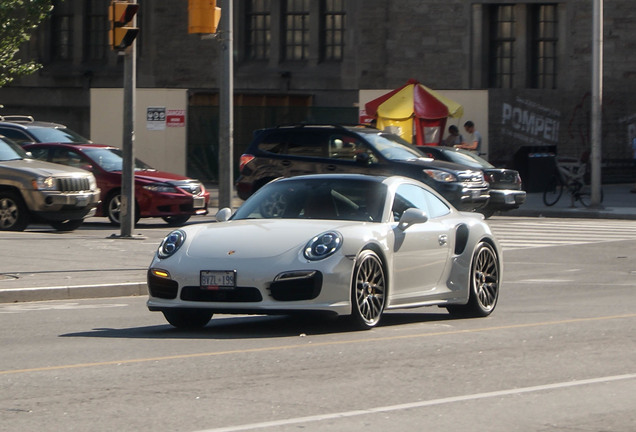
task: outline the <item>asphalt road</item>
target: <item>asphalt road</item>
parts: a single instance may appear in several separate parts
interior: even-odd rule
[[[107,431],[247,431],[325,431],[447,430],[452,431],[636,431],[636,295],[636,241],[619,238],[623,227],[611,224],[601,234],[591,232],[584,219],[571,227],[581,235],[568,237],[565,222],[555,226],[564,241],[541,244],[523,243],[525,225],[533,220],[494,218],[494,229],[517,231],[519,238],[504,245],[504,281],[498,309],[486,319],[451,320],[443,309],[427,308],[389,313],[380,327],[364,332],[351,331],[341,320],[322,321],[252,316],[216,316],[206,328],[188,333],[168,327],[160,313],[147,312],[143,297],[1,304],[2,352],[0,359],[0,431],[78,430]]]

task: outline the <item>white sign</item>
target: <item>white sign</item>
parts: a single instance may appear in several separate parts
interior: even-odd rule
[[[166,130],[166,107],[148,107],[147,112],[146,121],[148,130]]]

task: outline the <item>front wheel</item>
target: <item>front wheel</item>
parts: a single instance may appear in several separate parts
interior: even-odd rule
[[[562,195],[564,187],[563,183],[559,177],[555,175],[556,176],[552,176],[545,188],[543,195],[543,201],[546,206],[551,206],[557,203]]]
[[[167,321],[173,326],[179,329],[198,329],[204,327],[211,320],[213,313],[206,310],[166,310],[162,312]]]
[[[470,286],[469,299],[467,305],[458,305],[448,306],[447,309],[451,314],[472,317],[484,317],[490,315],[495,308],[498,300],[500,280],[500,264],[499,259],[494,249],[489,243],[481,242],[477,247],[473,257],[470,273]]]
[[[355,325],[361,329],[371,329],[379,323],[385,306],[386,298],[386,279],[383,265],[381,260],[376,253],[370,250],[364,250],[358,257],[351,290],[352,312],[352,319]]]
[[[121,222],[120,218],[121,214],[122,200],[121,191],[111,193],[109,196],[106,203],[107,209],[106,213],[112,225],[119,226]],[[135,215],[134,222],[135,224],[139,221],[140,217],[139,206],[135,203]]]
[[[24,231],[29,223],[29,214],[26,206],[20,196],[11,191],[0,192],[0,231]]]
[[[583,185],[578,194],[578,198],[584,207],[589,207],[591,203],[591,187],[587,185]],[[604,202],[603,201],[604,196],[603,191],[601,187],[600,202]]]
[[[161,218],[170,226],[173,227],[182,226],[190,219],[190,215],[182,215],[180,216],[166,216]]]

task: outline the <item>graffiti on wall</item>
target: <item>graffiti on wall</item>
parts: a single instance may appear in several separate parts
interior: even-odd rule
[[[554,145],[558,142],[561,112],[553,108],[546,107],[532,101],[518,97],[514,103],[502,103],[502,128],[501,132],[504,137],[512,138],[516,141],[524,145]]]

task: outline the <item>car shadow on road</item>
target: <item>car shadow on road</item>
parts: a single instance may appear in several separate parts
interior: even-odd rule
[[[320,335],[341,333],[366,332],[355,328],[346,317],[326,317],[274,316],[250,316],[230,317],[224,316],[220,318],[213,318],[208,325],[201,329],[191,330],[177,329],[168,324],[129,328],[98,328],[88,331],[63,334],[59,337],[75,337],[137,339],[245,339],[292,337],[306,337],[314,335]],[[385,313],[378,328],[454,320],[448,313],[404,313]]]

